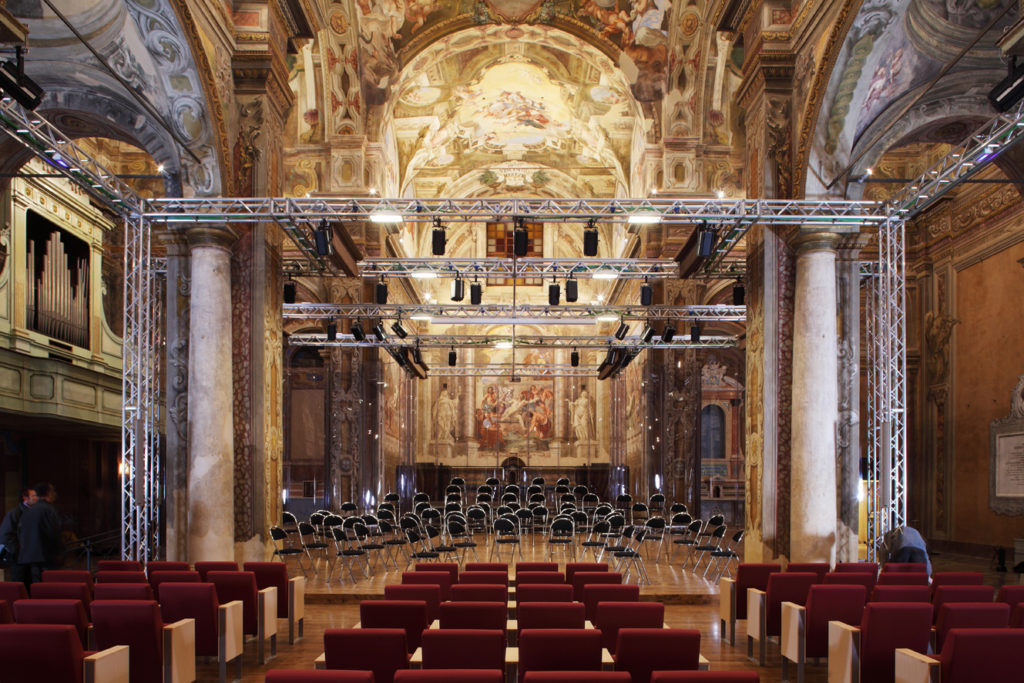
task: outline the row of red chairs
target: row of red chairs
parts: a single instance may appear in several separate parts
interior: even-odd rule
[[[516,585],[517,591],[521,586],[539,584],[564,584],[572,586],[575,599],[581,600],[583,586],[590,584],[622,584],[622,573],[609,571],[608,565],[601,563],[576,563],[568,567],[565,573],[550,570],[536,571],[524,569],[516,574]],[[496,571],[482,571],[472,570],[459,573],[457,564],[435,563],[418,563],[414,566],[415,571],[403,573],[403,583],[437,583],[442,586],[443,599],[450,599],[452,587],[456,585],[509,585],[507,574]]]
[[[476,669],[400,669],[394,672],[393,683],[504,683],[504,673],[500,670]],[[374,673],[370,671],[336,671],[276,670],[268,672],[265,679],[266,683],[375,683]],[[651,671],[650,683],[760,683],[757,672],[742,671]],[[523,676],[523,683],[632,683],[631,673],[624,671],[530,671]]]

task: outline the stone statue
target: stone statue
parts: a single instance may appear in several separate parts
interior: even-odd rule
[[[949,342],[954,326],[961,321],[941,313],[930,311],[925,315],[925,337],[927,348],[926,364],[930,375],[930,384],[938,384],[943,382],[947,379],[949,368]]]
[[[593,417],[591,411],[590,399],[589,394],[586,388],[582,388],[580,393],[575,401],[568,399],[571,421],[576,441],[592,441],[594,437]]]
[[[442,389],[434,408],[434,420],[435,440],[439,442],[453,442],[455,438],[455,432],[457,421],[457,400],[448,389]]]
[[[1024,420],[1024,374],[1019,379],[1013,390],[1011,398],[1011,407],[1010,416],[1016,418]]]

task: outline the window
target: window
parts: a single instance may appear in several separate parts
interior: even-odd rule
[[[487,257],[500,257],[511,258],[513,254],[513,225],[509,222],[488,222],[487,227]],[[543,223],[531,222],[523,224],[528,234],[528,245],[526,257],[543,257]],[[513,285],[513,278],[490,278],[487,285]],[[517,285],[541,285],[544,281],[540,278],[519,278]]]

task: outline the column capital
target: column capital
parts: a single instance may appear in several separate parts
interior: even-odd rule
[[[798,255],[816,251],[824,251],[835,252],[839,245],[844,235],[843,229],[821,228],[814,228],[810,229],[800,229],[792,238],[791,242]]]
[[[180,231],[164,231],[156,234],[156,238],[164,245],[166,253],[168,257],[183,256],[187,256],[189,252],[188,243],[184,233]]]
[[[237,232],[226,225],[209,225],[205,224],[185,228],[184,233],[190,250],[200,247],[219,247],[227,250],[234,244],[238,237]]]

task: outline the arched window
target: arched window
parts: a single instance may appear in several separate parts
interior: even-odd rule
[[[703,408],[701,414],[701,460],[714,459],[725,459],[725,418],[724,411],[717,405],[708,405]]]

